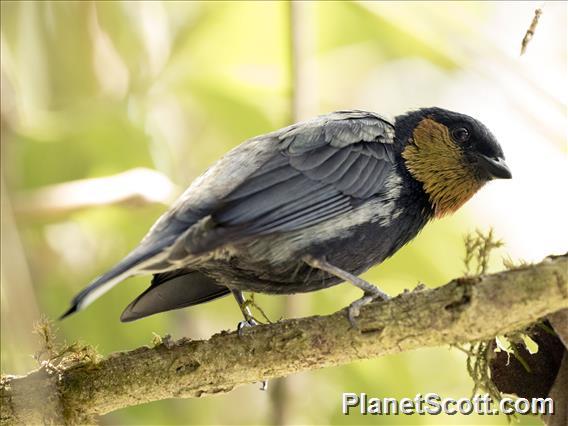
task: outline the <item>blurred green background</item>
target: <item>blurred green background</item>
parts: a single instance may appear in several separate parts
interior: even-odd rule
[[[494,129],[512,163],[514,183],[491,185],[456,215],[433,223],[393,258],[363,276],[393,295],[422,282],[435,287],[463,273],[463,234],[492,226],[510,244],[494,258],[493,269],[501,268],[502,254],[534,261],[561,248],[566,242],[566,202],[551,193],[565,179],[566,143],[566,3],[549,2],[525,58],[518,58],[521,40],[533,14],[534,3],[450,2],[361,3],[357,2],[286,3],[281,2],[1,2],[2,96],[2,373],[21,374],[37,366],[31,355],[39,348],[31,326],[42,316],[56,318],[67,308],[70,297],[132,249],[176,195],[226,151],[248,138],[287,125],[293,121],[338,109],[369,109],[391,117],[416,107],[437,105],[476,115]],[[257,384],[241,387],[226,395],[188,400],[169,400],[121,410],[102,417],[101,424],[508,424],[503,416],[341,416],[341,392],[365,392],[372,396],[413,398],[418,392],[457,398],[470,396],[472,388],[461,352],[443,346],[301,374],[287,379],[285,391],[273,380],[267,392],[259,392]],[[162,314],[124,325],[117,320],[122,310],[149,283],[147,276],[129,279],[81,313],[57,325],[62,340],[92,343],[103,354],[150,344],[153,334],[205,338],[223,329],[234,329],[241,313],[230,298],[182,311]],[[359,297],[359,292],[347,285],[311,294],[282,298],[260,295],[256,299],[272,318],[332,313]],[[528,220],[544,216],[547,222],[534,232],[524,227]],[[531,185],[536,174],[551,184],[543,189]],[[536,418],[524,417],[521,424],[540,424]],[[540,155],[537,166],[525,164]],[[521,199],[531,193],[531,206]],[[547,208],[535,211],[533,203]]]

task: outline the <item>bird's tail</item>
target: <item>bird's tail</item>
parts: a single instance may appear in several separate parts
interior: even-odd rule
[[[161,248],[156,247],[151,250],[143,246],[139,246],[108,272],[98,277],[72,299],[70,308],[60,317],[60,321],[70,315],[85,308],[98,298],[108,291],[118,283],[140,271],[141,265],[155,256],[159,253]]]

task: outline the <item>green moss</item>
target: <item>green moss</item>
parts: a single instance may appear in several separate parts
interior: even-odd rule
[[[61,369],[84,363],[89,363],[96,364],[102,357],[93,346],[79,342],[74,342],[70,344],[58,342],[57,337],[57,331],[52,320],[45,318],[41,318],[34,326],[34,333],[38,335],[40,339],[40,349],[33,355],[40,366],[45,366],[51,369]]]
[[[504,244],[503,240],[496,239],[492,228],[490,228],[488,232],[485,234],[479,230],[468,234],[464,237],[465,251],[464,263],[466,276],[481,275],[487,273],[489,265],[490,258],[494,250],[503,246]]]

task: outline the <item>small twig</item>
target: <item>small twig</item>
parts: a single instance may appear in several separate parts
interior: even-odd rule
[[[274,323],[268,317],[265,312],[255,301],[255,294],[251,293],[249,297],[245,302],[245,306],[256,309],[263,317],[265,319],[266,323],[270,324]],[[258,318],[253,317],[254,320],[261,324],[263,324],[263,322],[258,320]]]
[[[535,9],[534,15],[530,25],[526,32],[521,45],[521,55],[524,54],[529,44],[533,37],[541,15],[542,15],[542,7]]]
[[[166,176],[159,172],[144,168],[136,168],[114,175],[73,181],[56,184],[17,194],[15,198],[14,209],[18,215],[23,215],[46,218],[46,216],[65,215],[84,209],[89,209],[102,206],[117,205],[142,206],[155,203],[167,205],[172,202],[179,190]]]

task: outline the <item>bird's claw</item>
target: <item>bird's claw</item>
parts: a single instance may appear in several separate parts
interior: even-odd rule
[[[348,319],[350,323],[352,329],[358,329],[356,318],[360,315],[360,308],[365,305],[369,303],[373,299],[368,300],[371,296],[365,296],[355,301],[349,305],[348,310]]]
[[[239,336],[243,336],[244,335],[247,328],[251,328],[260,324],[253,318],[250,318],[239,322],[237,326],[237,331]]]
[[[377,289],[377,291],[372,293],[365,293],[363,297],[351,303],[348,308],[348,319],[352,329],[358,329],[356,318],[360,315],[360,311],[361,307],[366,305],[372,302],[377,299],[385,301],[389,299],[389,296]]]
[[[356,329],[358,328],[357,324],[356,319],[360,314],[360,309],[351,305],[350,304],[348,311],[348,319],[350,323],[350,325],[352,329]]]

